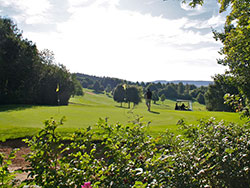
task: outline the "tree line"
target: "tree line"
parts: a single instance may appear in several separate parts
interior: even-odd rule
[[[148,88],[152,91],[152,99],[155,104],[158,101],[163,101],[166,99],[174,100],[178,99],[182,99],[196,101],[200,103],[206,105],[207,110],[212,111],[224,111],[231,112],[235,109],[230,105],[225,103],[224,96],[228,93],[236,95],[240,93],[237,85],[238,83],[235,77],[231,75],[225,74],[218,74],[213,77],[213,83],[209,84],[209,86],[204,86],[198,87],[193,84],[184,84],[180,81],[178,84],[174,83],[148,82],[149,83],[139,82],[132,82],[116,78],[104,77],[93,76],[85,74],[77,73],[75,75],[84,88],[92,89],[99,94],[100,92],[105,93],[111,94],[115,101],[122,104],[131,102],[135,105],[139,103],[143,97],[143,95]],[[128,90],[123,89],[125,85]],[[127,91],[130,94],[127,97]],[[131,93],[132,89],[134,93]]]
[[[54,54],[49,50],[39,51],[33,42],[23,38],[22,33],[13,22],[11,19],[0,17],[0,104],[28,104],[51,105],[66,105],[71,95],[82,94],[82,87],[76,77],[69,72],[64,65],[55,63]]]
[[[105,77],[100,77],[83,74],[77,73],[76,75],[78,79],[84,88],[92,89],[96,92],[104,92],[112,94],[114,100],[120,103],[128,102],[133,102],[134,104],[138,104],[143,96],[143,93],[149,88],[153,94],[152,99],[155,103],[163,98],[168,99],[174,100],[179,98],[189,100],[195,100],[202,104],[205,104],[205,94],[208,88],[204,86],[198,87],[193,84],[185,84],[185,85],[181,82],[177,84],[173,83],[168,83],[164,84],[160,82],[156,83],[152,82],[143,83],[145,82],[133,82],[115,78]],[[130,101],[130,98],[134,98],[134,100]],[[134,93],[133,95],[132,90]]]

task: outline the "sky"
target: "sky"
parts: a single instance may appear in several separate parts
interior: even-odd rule
[[[217,64],[217,59],[221,57],[218,52],[223,45],[213,38],[212,29],[221,30],[225,21],[225,17],[226,13],[219,14],[219,6],[216,0],[206,0],[203,6],[199,6],[193,9],[177,0],[58,0],[0,0],[0,16],[11,18],[23,32],[23,36],[36,44],[39,50],[48,49],[54,52],[56,61],[58,63],[64,64],[71,73],[75,72],[98,76],[114,77],[131,81],[148,82],[158,80],[212,80],[212,76],[223,73],[227,67]]]

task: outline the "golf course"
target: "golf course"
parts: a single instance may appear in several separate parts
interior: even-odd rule
[[[71,98],[68,106],[41,106],[19,105],[2,105],[0,108],[0,139],[2,140],[20,138],[34,135],[36,133],[44,126],[44,121],[48,119],[53,118],[58,121],[65,116],[66,120],[63,125],[59,128],[60,132],[64,134],[70,133],[79,128],[86,128],[90,126],[94,127],[94,125],[98,122],[99,118],[108,118],[108,122],[111,124],[120,123],[125,124],[136,119],[136,118],[141,117],[142,122],[149,123],[150,121],[149,128],[151,135],[156,135],[168,129],[174,132],[178,132],[178,126],[175,124],[182,118],[187,124],[197,124],[200,119],[213,117],[217,120],[223,120],[237,123],[241,123],[244,121],[239,118],[239,114],[226,112],[216,112],[206,111],[205,105],[202,105],[197,102],[193,102],[193,111],[174,111],[175,101],[169,100],[162,102],[159,101],[155,104],[152,103],[151,112],[148,112],[144,100],[133,108],[132,104],[130,110],[125,102],[121,107],[120,103],[115,102],[111,96],[106,94],[97,94],[88,89],[84,89],[84,96],[76,96]]]
[[[243,188],[250,187],[250,18],[250,0],[175,0],[171,1],[97,0],[76,0],[54,1],[50,0],[26,1],[0,1],[0,188],[229,188]]]

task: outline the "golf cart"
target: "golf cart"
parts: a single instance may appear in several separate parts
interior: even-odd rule
[[[177,99],[176,101],[175,110],[181,110],[188,111],[192,111],[192,101],[190,100]]]

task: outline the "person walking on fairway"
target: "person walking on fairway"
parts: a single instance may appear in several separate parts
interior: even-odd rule
[[[152,93],[148,87],[146,94],[145,92],[146,107],[147,106],[148,107],[148,111],[150,111],[151,104],[152,94]]]

